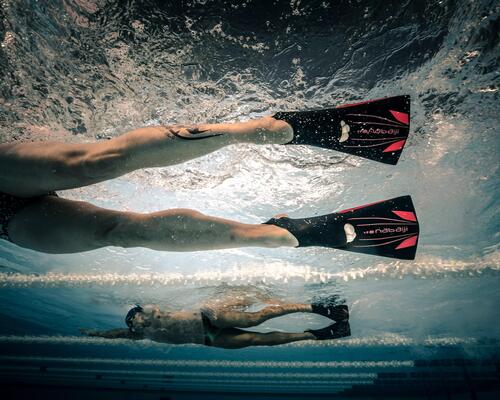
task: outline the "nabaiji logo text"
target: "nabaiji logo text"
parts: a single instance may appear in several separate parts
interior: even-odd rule
[[[392,228],[387,227],[385,228],[378,228],[371,230],[364,231],[364,234],[378,234],[397,233],[404,233],[408,232],[409,228],[406,226],[400,226],[402,227]]]
[[[365,128],[361,128],[357,131],[362,134],[384,134],[395,135],[399,134],[400,130],[399,129],[395,129],[371,128],[367,129]]]

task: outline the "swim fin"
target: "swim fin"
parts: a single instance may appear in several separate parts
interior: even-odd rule
[[[324,340],[337,339],[350,336],[351,334],[350,325],[348,321],[342,321],[334,323],[326,327],[319,329],[309,329],[305,331],[311,333],[315,336],[316,340]]]
[[[316,314],[324,316],[337,322],[349,319],[349,313],[348,306],[344,304],[338,305],[332,305],[324,304],[317,302],[311,303],[312,312]]]
[[[287,144],[309,145],[331,149],[385,163],[396,165],[409,135],[410,115],[410,96],[403,95],[339,106],[331,109],[290,112],[279,112],[272,116],[276,119],[283,120],[290,124],[294,131],[294,139]]]
[[[388,200],[357,207],[326,215],[300,219],[292,219],[287,217],[273,218],[264,223],[274,225],[286,229],[298,239],[299,247],[312,246],[320,246],[393,258],[411,260],[415,258],[419,233],[419,226],[413,204],[410,196],[403,196]]]

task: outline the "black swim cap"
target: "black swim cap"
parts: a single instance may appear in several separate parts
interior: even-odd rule
[[[128,326],[130,331],[133,332],[135,331],[133,327],[132,322],[136,314],[140,312],[143,312],[143,308],[141,306],[137,305],[135,307],[129,310],[125,318],[126,325]]]

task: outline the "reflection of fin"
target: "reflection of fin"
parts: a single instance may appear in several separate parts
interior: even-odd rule
[[[300,219],[282,218],[273,218],[265,223],[286,229],[299,241],[299,247],[312,246],[318,246],[342,249],[347,251],[370,254],[401,259],[414,259],[418,242],[419,226],[410,195],[392,199],[321,216]]]
[[[396,96],[387,98],[340,106],[330,109],[308,111],[286,112],[278,112],[272,117],[285,121],[291,125],[294,131],[294,139],[287,144],[300,144],[316,146],[336,150],[389,164],[397,164],[409,132],[410,96]]]

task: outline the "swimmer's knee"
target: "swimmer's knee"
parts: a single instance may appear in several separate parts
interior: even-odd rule
[[[260,312],[231,312],[223,313],[218,317],[224,321],[218,322],[221,324],[226,324],[225,328],[226,327],[247,328],[252,327],[258,325],[262,322],[262,316]]]
[[[65,168],[61,170],[67,175],[76,178],[83,183],[93,183],[112,178],[121,175],[120,168],[125,158],[121,152],[105,151],[106,152],[84,149],[82,150],[68,152],[62,155],[62,158]]]
[[[111,215],[107,215],[102,218],[97,229],[96,229],[94,238],[96,242],[107,246],[126,247],[136,247],[149,240],[146,236],[148,230],[140,229],[141,219],[141,214],[130,213],[126,212],[113,212]]]
[[[247,335],[246,334],[244,339],[248,344],[246,345],[253,346],[261,346],[268,345],[269,343],[268,337],[269,333],[251,333]]]
[[[173,234],[187,231],[201,234],[204,228],[206,216],[200,212],[192,209],[177,208],[175,209],[169,209],[144,215],[144,217],[148,222],[148,226],[152,227],[156,227],[156,229],[161,229],[166,233]]]
[[[180,220],[185,219],[198,219],[205,216],[204,215],[204,214],[198,211],[192,209],[182,208],[175,208],[177,209],[172,209],[167,211],[166,213],[173,215]]]
[[[235,333],[231,334],[222,335],[214,341],[213,346],[220,347],[230,349],[236,349],[243,348],[251,346],[256,346],[262,344],[258,337],[258,334],[250,333]]]

